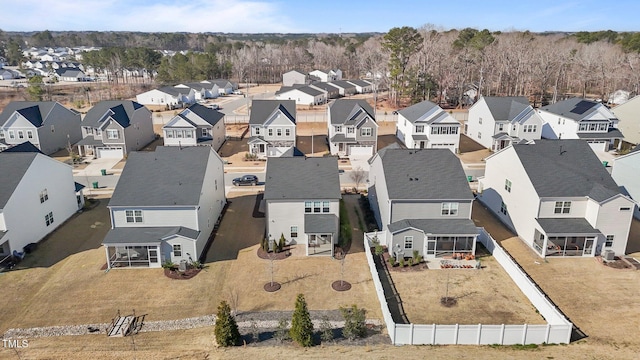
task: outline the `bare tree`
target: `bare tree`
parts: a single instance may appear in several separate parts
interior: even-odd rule
[[[351,171],[350,176],[351,180],[353,180],[355,184],[355,188],[357,192],[359,186],[364,180],[366,176],[366,172],[360,167],[357,167]]]

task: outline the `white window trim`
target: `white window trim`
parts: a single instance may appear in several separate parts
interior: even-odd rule
[[[117,129],[107,129],[107,139],[114,140],[120,139],[119,138],[119,133]]]
[[[457,216],[458,214],[459,207],[459,203],[455,202],[443,202],[441,205],[441,216]]]
[[[127,223],[143,223],[144,221],[143,211],[139,209],[128,209],[130,210],[125,210],[125,219]],[[130,217],[132,221],[128,221]],[[128,214],[131,213],[131,215]]]
[[[413,236],[404,236],[404,238],[403,249],[407,250],[408,249],[413,249]],[[408,244],[412,245],[409,247],[407,247],[407,243]]]

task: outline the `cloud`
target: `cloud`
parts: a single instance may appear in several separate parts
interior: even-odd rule
[[[74,30],[168,32],[235,32],[244,33],[267,32],[295,32],[296,28],[291,20],[285,16],[277,4],[259,0],[201,0],[179,1],[172,0],[140,1],[135,2],[119,0],[67,0],[54,5],[40,0],[25,0],[21,5],[12,10],[12,16],[3,18],[1,28],[6,31]]]

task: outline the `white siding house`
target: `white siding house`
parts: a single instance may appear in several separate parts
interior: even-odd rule
[[[300,71],[296,70],[292,70],[283,74],[282,77],[283,81],[282,82],[284,87],[289,87],[302,84],[303,86],[311,82],[308,75]]]
[[[374,154],[377,150],[377,135],[378,125],[375,119],[374,109],[364,100],[339,99],[335,101],[328,106],[328,121],[327,119],[329,144],[331,154],[346,157],[368,157]]]
[[[295,157],[269,158],[267,163],[264,199],[266,204],[266,223],[265,236],[268,240],[271,248],[283,235],[287,245],[296,244],[304,244],[306,251],[306,255],[319,255],[334,256],[334,245],[338,243],[339,235],[339,202],[341,198],[337,159],[330,157],[317,158]]]
[[[475,255],[475,244],[478,231],[471,219],[472,203],[474,198],[459,160],[452,152],[446,149],[403,149],[392,145],[382,149],[370,159],[369,188],[368,197],[381,233],[380,243],[387,246],[390,253],[396,257],[412,257],[414,250],[426,258],[450,257],[456,254]]]
[[[288,87],[283,87],[275,93],[276,100],[294,100],[297,105],[304,105],[311,106],[324,104],[327,101],[326,92],[310,86]]]
[[[454,118],[433,102],[427,100],[399,111],[397,123],[397,137],[404,143],[407,148],[425,149],[432,148],[446,148],[450,150],[454,153],[458,152],[459,147],[460,129],[461,125],[459,121]]]
[[[181,261],[192,262],[202,259],[206,245],[215,225],[221,218],[226,202],[224,191],[224,173],[222,160],[212,148],[207,146],[183,147],[159,147],[153,152],[135,152],[130,155],[108,206],[111,219],[111,229],[103,241],[109,268],[150,267],[160,267],[166,260],[178,265]]]
[[[636,146],[632,152],[614,159],[612,168],[613,167],[611,175],[618,185],[622,187],[624,193],[629,195],[636,203],[634,214],[635,217],[640,218],[640,211],[638,205],[640,202],[640,183],[639,179],[640,173],[640,146]]]
[[[588,142],[592,149],[599,152],[606,152],[615,145],[616,140],[620,140],[624,137],[618,128],[618,120],[614,114],[602,104],[597,102],[578,98],[573,98],[543,107],[537,110],[544,122],[542,134],[542,137],[548,139],[582,139]]]
[[[498,151],[512,144],[525,140],[535,140],[541,138],[543,121],[529,103],[526,97],[482,97],[470,108],[467,123],[467,135],[475,141],[492,151]]]
[[[624,135],[624,140],[632,144],[640,144],[640,96],[635,96],[635,97],[620,105],[614,107],[610,110],[619,121],[618,128]]]
[[[186,87],[175,87],[169,86],[158,89],[154,89],[143,93],[136,96],[136,102],[146,106],[153,110],[168,110],[181,108],[189,104],[192,104],[196,102],[196,97],[195,92],[192,88]]]
[[[184,146],[207,145],[218,151],[226,139],[226,129],[224,125],[224,114],[218,111],[199,104],[194,104],[181,112],[164,125],[162,129],[165,146]]]
[[[0,154],[0,261],[11,254],[21,258],[24,247],[31,243],[36,243],[63,223],[78,210],[79,206],[71,167],[39,152],[21,152],[5,151]]]
[[[296,144],[296,106],[294,100],[253,100],[252,103],[249,124],[250,137],[248,141],[249,149],[249,153],[254,154],[259,158],[274,157],[279,157],[290,153]]]
[[[624,254],[633,214],[633,201],[621,193],[618,186],[608,173],[591,149],[586,141],[576,140],[536,140],[531,143],[514,144],[486,158],[485,176],[479,179],[479,199],[541,257],[554,256],[562,257],[599,255],[607,249],[619,255]]]

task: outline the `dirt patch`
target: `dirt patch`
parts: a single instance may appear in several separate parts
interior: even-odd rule
[[[191,268],[182,272],[177,270],[171,269],[164,269],[164,275],[169,278],[171,279],[182,280],[186,280],[190,279],[194,277],[200,273],[202,269],[192,268]]]
[[[404,148],[404,144],[397,138],[395,134],[393,135],[379,135],[378,138],[377,145],[377,149],[380,150],[394,143],[399,145],[403,148]]]
[[[460,134],[459,148],[460,152],[461,153],[465,153],[472,152],[480,150],[486,150],[486,148],[472,139],[468,136],[464,134]]]
[[[328,142],[327,135],[322,134],[320,135],[317,134],[312,137],[310,136],[296,136],[296,145],[299,150],[306,155],[310,156],[314,154],[319,155],[329,152]]]
[[[264,250],[260,247],[258,247],[257,251],[257,255],[260,259],[271,260],[282,260],[287,258],[292,255],[291,254],[289,247],[286,248],[279,252],[271,252],[273,251],[268,252]]]
[[[247,154],[249,149],[247,139],[240,139],[240,140],[232,138],[228,138],[223,144],[219,150],[220,156],[224,158],[229,157],[243,152]]]

